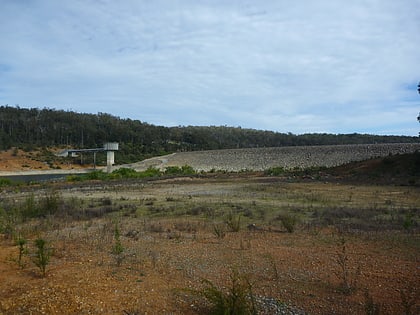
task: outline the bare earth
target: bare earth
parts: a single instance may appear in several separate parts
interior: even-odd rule
[[[32,220],[18,226],[18,232],[29,240],[29,252],[34,252],[33,239],[43,236],[54,250],[44,278],[28,256],[23,257],[24,268],[17,265],[18,247],[4,234],[0,242],[0,314],[204,314],[205,302],[190,292],[203,287],[202,279],[207,279],[220,288],[230,287],[229,277],[235,269],[246,276],[253,285],[253,293],[259,297],[273,298],[289,306],[289,314],[366,314],[366,308],[370,305],[366,297],[366,291],[383,314],[402,314],[409,304],[412,315],[420,312],[418,298],[420,281],[418,232],[384,231],[379,227],[372,230],[356,232],[343,231],[334,225],[320,226],[310,223],[310,213],[336,204],[354,208],[370,205],[396,213],[401,209],[418,207],[420,203],[420,191],[418,187],[358,186],[332,183],[306,182],[293,182],[280,178],[224,176],[212,178],[180,178],[161,180],[79,184],[54,184],[53,189],[65,200],[70,200],[75,209],[85,209],[86,213],[111,207],[116,211],[108,215],[85,217],[78,220],[64,216]],[[214,225],[223,224],[225,217],[218,212],[230,210],[242,214],[241,228],[238,233],[227,230],[225,238],[218,238],[214,232]],[[17,191],[5,189],[2,193],[2,204],[13,200],[25,200],[33,191],[39,199],[51,189],[39,186]],[[303,215],[294,233],[287,233],[276,217],[284,209],[290,209]],[[345,239],[346,275],[356,290],[345,295],[340,288],[342,270],[338,260],[343,256],[342,239]],[[115,241],[115,224],[119,225],[124,253],[119,267],[112,251]],[[248,229],[247,224],[255,223],[262,230]],[[276,314],[272,308],[260,314]]]
[[[54,165],[53,166],[57,169],[52,169],[51,166],[37,157],[39,153],[38,151],[27,152],[11,149],[6,151],[0,151],[0,176],[31,174],[38,174],[46,172],[54,173],[73,172],[80,172],[88,168],[93,167],[89,165],[81,166],[75,163],[68,163],[60,162]]]

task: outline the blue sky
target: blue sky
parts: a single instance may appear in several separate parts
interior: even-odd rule
[[[303,0],[299,1],[273,0],[120,0],[0,0],[0,105],[64,109],[90,113],[105,112],[117,116],[165,126],[190,125],[223,125],[295,133],[327,132],[332,133],[363,133],[416,136],[420,128],[416,118],[420,110],[420,97],[415,89],[420,79],[420,0]]]

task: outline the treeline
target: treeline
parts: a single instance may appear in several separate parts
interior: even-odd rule
[[[179,127],[171,127],[157,126],[136,120],[119,118],[106,113],[88,114],[45,108],[41,109],[35,108],[28,109],[8,106],[0,106],[0,149],[4,150],[13,147],[19,147],[25,150],[29,150],[39,147],[52,147],[60,146],[64,147],[89,148],[102,147],[105,142],[120,142],[119,161],[127,162],[140,160],[151,156],[181,151],[206,150],[240,148],[289,146],[377,143],[418,142],[418,137],[394,136],[382,136],[359,134],[310,134],[296,135],[289,133],[282,133],[222,126],[197,127],[193,126]]]

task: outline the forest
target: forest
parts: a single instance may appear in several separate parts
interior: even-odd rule
[[[28,151],[37,148],[59,147],[90,148],[102,147],[104,142],[120,142],[119,160],[129,163],[153,156],[182,151],[264,147],[349,144],[390,143],[410,143],[419,141],[419,137],[395,136],[384,136],[364,134],[326,134],[312,133],[297,135],[293,134],[225,126],[185,126],[169,127],[152,125],[142,121],[123,118],[100,112],[96,114],[81,113],[47,108],[25,108],[7,106],[0,106],[0,149],[5,150],[15,147]]]

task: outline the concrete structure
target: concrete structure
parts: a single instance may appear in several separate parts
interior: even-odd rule
[[[116,164],[115,163],[115,156],[114,152],[119,150],[119,144],[114,142],[110,143],[105,143],[104,145],[104,149],[107,153],[107,172],[110,173],[111,173],[112,169],[112,165]]]
[[[109,174],[112,170],[112,167],[115,163],[115,151],[119,151],[119,144],[115,142],[110,142],[104,144],[103,148],[83,149],[71,149],[65,150],[59,153],[58,156],[66,157],[68,156],[77,157],[79,153],[81,157],[83,152],[84,153],[93,153],[94,155],[94,168],[96,168],[96,153],[99,152],[106,152],[107,154],[107,171]]]

